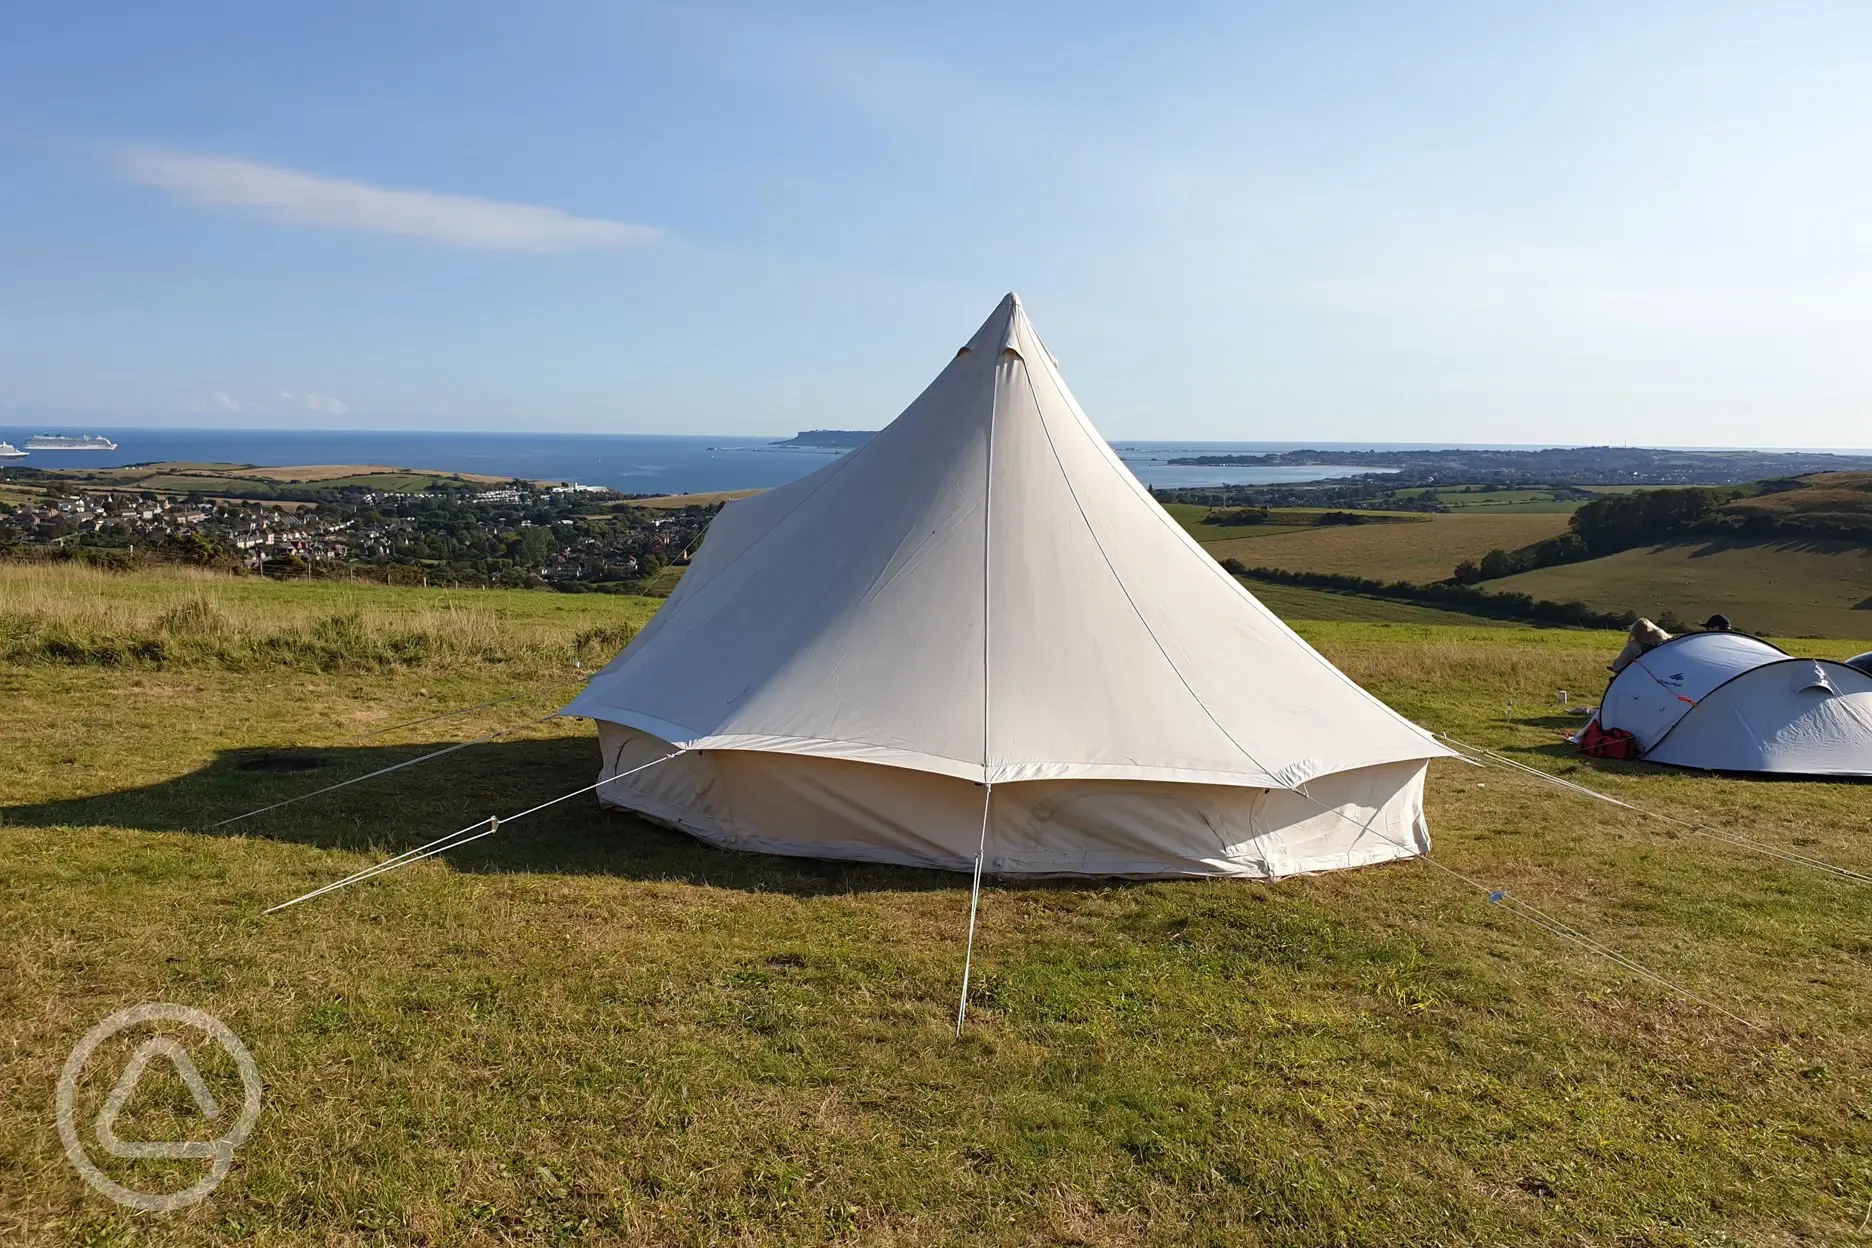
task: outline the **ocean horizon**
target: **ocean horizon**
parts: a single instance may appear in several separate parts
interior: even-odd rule
[[[28,425],[0,424],[0,440],[24,448],[27,439],[38,434],[102,434],[119,444],[114,451],[33,451],[25,458],[0,461],[0,466],[44,468],[113,467],[161,461],[233,463],[264,467],[323,464],[376,465],[605,486],[629,494],[701,493],[774,487],[808,474],[841,452],[776,444],[792,436],[521,433],[353,430],[302,430]],[[1222,467],[1169,464],[1168,459],[1198,455],[1265,454],[1297,450],[1536,449],[1561,443],[1519,444],[1427,442],[1238,441],[1115,439],[1110,445],[1142,483],[1162,487],[1264,484],[1351,476],[1372,470],[1355,466]]]
[[[2,461],[6,466],[43,468],[112,467],[162,461],[231,463],[267,467],[321,464],[375,465],[600,485],[631,494],[695,493],[776,487],[810,473],[841,452],[776,445],[792,433],[767,436],[521,433],[342,430],[257,430],[43,425],[0,427],[0,439],[23,448],[27,439],[38,434],[100,434],[119,444],[114,451],[33,451],[24,459]],[[1258,484],[1354,475],[1366,469],[1348,466],[1219,468],[1167,464],[1166,459],[1189,455],[1258,454],[1297,449],[1399,449],[1430,444],[1163,441],[1124,440],[1112,445],[1140,481],[1155,486]]]

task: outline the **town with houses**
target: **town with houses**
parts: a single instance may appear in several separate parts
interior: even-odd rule
[[[549,587],[569,591],[644,592],[665,568],[684,564],[718,505],[645,507],[604,487],[516,481],[484,486],[448,480],[443,488],[376,490],[357,487],[281,490],[288,498],[227,497],[194,490],[115,489],[17,470],[0,473],[0,557],[85,560],[105,564],[181,562],[275,576],[358,576],[439,584]]]

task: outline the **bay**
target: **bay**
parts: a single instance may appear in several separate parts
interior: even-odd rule
[[[160,461],[243,464],[266,467],[324,464],[376,465],[601,485],[626,493],[693,493],[773,487],[794,480],[822,466],[838,452],[775,446],[784,435],[761,437],[341,430],[274,430],[80,427],[45,425],[0,427],[0,439],[22,448],[33,434],[102,434],[119,444],[115,451],[33,451],[25,459],[0,461],[0,466],[50,468],[119,466]],[[1408,445],[1375,443],[1213,442],[1124,440],[1114,444],[1119,456],[1143,483],[1162,487],[1271,483],[1344,477],[1371,470],[1348,466],[1219,467],[1169,464],[1171,458],[1201,455],[1260,454],[1299,449],[1396,449]]]

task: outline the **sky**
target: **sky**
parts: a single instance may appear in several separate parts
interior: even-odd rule
[[[1089,415],[1110,438],[1872,447],[1872,7],[1861,3],[1500,3],[852,4],[356,3],[0,3],[0,423],[762,434],[814,427],[877,428],[908,404],[1008,290],[1017,290]]]

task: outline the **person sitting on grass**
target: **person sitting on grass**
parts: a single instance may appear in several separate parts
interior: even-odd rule
[[[1716,613],[1709,617],[1702,625],[1703,631],[1714,632],[1726,632],[1733,631],[1729,617],[1721,613]]]
[[[1610,670],[1615,673],[1621,672],[1633,661],[1653,648],[1670,640],[1672,635],[1647,618],[1642,618],[1630,625],[1627,644],[1609,666]]]

